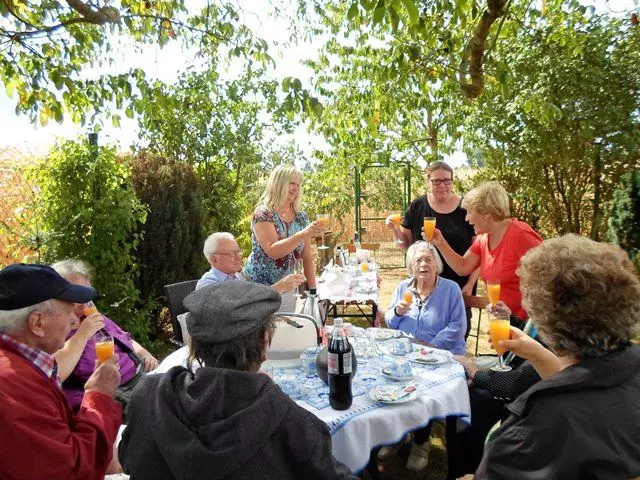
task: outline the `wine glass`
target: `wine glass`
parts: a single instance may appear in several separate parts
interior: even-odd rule
[[[492,305],[495,306],[498,302],[500,298],[500,282],[495,280],[490,280],[486,282],[487,291],[487,295]]]
[[[503,354],[507,351],[498,345],[498,342],[502,340],[508,340],[510,337],[510,320],[508,316],[502,315],[490,315],[489,320],[489,327],[492,344],[498,355],[499,364],[491,368],[491,370],[503,372],[512,370],[512,368],[504,363]]]
[[[318,214],[317,216],[317,220],[323,228],[327,228],[329,221],[329,215],[327,214]],[[325,245],[324,237],[324,233],[322,234],[322,238],[321,245],[317,247],[320,250],[325,250],[329,248],[329,247]]]
[[[301,258],[295,260],[295,266],[294,270],[295,274],[304,274],[304,270],[303,261]],[[304,288],[304,282],[302,283],[296,287],[296,291],[295,296],[301,299],[302,295],[301,289],[303,292]]]
[[[403,219],[401,213],[399,212],[394,212],[390,215],[392,223],[398,227],[401,225]],[[402,244],[405,242],[397,237],[394,242],[394,243],[398,244]]]

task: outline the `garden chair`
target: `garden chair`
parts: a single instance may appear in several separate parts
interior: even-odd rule
[[[177,283],[166,285],[164,287],[168,307],[172,320],[173,336],[170,341],[175,345],[180,347],[184,345],[184,340],[185,336],[181,325],[178,316],[187,312],[187,311],[182,302],[185,297],[192,292],[195,291],[197,280],[190,280]]]
[[[474,308],[478,309],[478,321],[476,330],[475,334],[469,333],[469,337],[474,337],[476,340],[475,352],[475,356],[478,356],[479,340],[479,336],[481,327],[482,319],[483,312],[486,306],[489,302],[488,296],[463,295],[465,307],[470,308]]]
[[[269,351],[269,359],[276,360],[291,360],[298,359],[303,351],[307,348],[320,344],[322,340],[321,327],[311,316],[298,313],[282,312],[277,312],[275,315],[284,319],[284,321],[278,321],[276,330],[273,337]]]

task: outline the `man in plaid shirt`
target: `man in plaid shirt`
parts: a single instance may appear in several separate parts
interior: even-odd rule
[[[42,265],[14,264],[0,271],[0,406],[0,478],[8,480],[73,479],[97,480],[102,478],[112,457],[112,449],[122,417],[122,408],[112,397],[120,381],[117,356],[98,365],[86,384],[84,397],[79,412],[74,414],[60,387],[54,353],[63,346],[74,317],[73,308],[75,303],[87,303],[97,294],[93,288],[70,284],[50,267]]]

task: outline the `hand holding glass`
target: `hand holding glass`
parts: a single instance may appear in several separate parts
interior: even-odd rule
[[[392,213],[390,216],[391,221],[396,227],[400,227],[400,226],[402,222],[402,215],[399,213]],[[395,241],[396,244],[402,244],[404,243],[401,239],[397,238]]]
[[[436,217],[424,217],[423,230],[424,228],[424,238],[429,241],[433,239],[435,231],[436,225]]]
[[[114,354],[114,341],[113,337],[103,330],[102,330],[94,335],[94,339],[96,355],[99,363],[102,363],[106,360],[110,359]]]
[[[93,301],[88,301],[90,302],[85,303],[83,307],[83,311],[84,315],[88,317],[89,316],[95,313],[98,313],[98,310]]]

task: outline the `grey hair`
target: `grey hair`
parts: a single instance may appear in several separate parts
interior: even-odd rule
[[[15,333],[22,329],[26,323],[28,318],[33,312],[38,311],[51,312],[54,308],[52,299],[37,304],[13,310],[0,310],[0,331],[9,334]]]
[[[410,276],[414,276],[413,267],[413,262],[419,251],[424,250],[430,252],[434,259],[436,263],[437,274],[441,274],[443,270],[443,264],[439,254],[436,249],[431,243],[424,241],[417,241],[410,246],[407,250],[406,255],[406,263],[407,271]]]
[[[94,274],[94,269],[88,263],[78,259],[64,259],[53,264],[52,267],[56,272],[69,281],[69,277],[78,276],[84,277],[90,282],[92,281]]]
[[[235,237],[230,233],[226,232],[217,232],[212,234],[206,239],[204,244],[203,251],[205,258],[209,261],[210,256],[216,251],[221,240],[229,240],[236,241]]]

